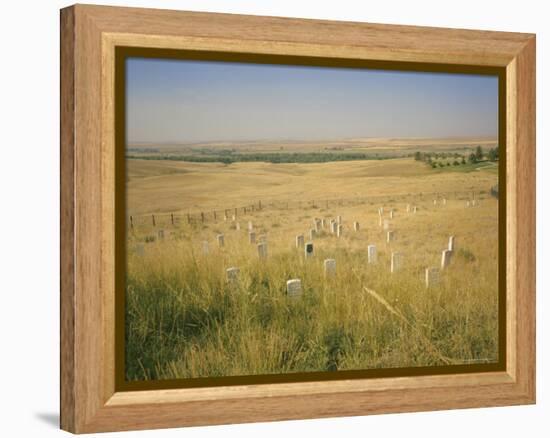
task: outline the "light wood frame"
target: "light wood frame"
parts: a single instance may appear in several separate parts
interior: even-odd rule
[[[339,416],[535,403],[535,35],[525,34],[325,21],[81,5],[61,10],[61,428],[76,433]],[[117,45],[233,52],[504,67],[506,71],[506,164],[507,229],[506,324],[507,344],[506,371],[466,374],[234,386],[124,392],[115,392],[114,366],[114,50]]]

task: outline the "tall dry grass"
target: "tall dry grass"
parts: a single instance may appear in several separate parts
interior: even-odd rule
[[[430,199],[418,204],[418,214],[407,214],[403,203],[385,206],[395,208],[396,216],[391,222],[397,239],[389,245],[378,223],[377,204],[369,204],[343,207],[265,210],[239,219],[242,229],[237,231],[233,222],[182,224],[165,228],[166,239],[143,243],[158,230],[146,226],[136,227],[129,235],[126,301],[126,347],[127,379],[134,380],[224,376],[439,365],[497,361],[498,351],[498,292],[497,201],[486,197],[477,208],[464,208],[464,200],[449,200],[446,206],[433,206]],[[344,237],[338,238],[328,232],[328,227],[314,239],[315,256],[306,260],[301,249],[294,248],[294,236],[313,228],[313,217],[333,217],[341,215],[344,221]],[[424,282],[425,267],[438,266],[450,234],[456,235],[456,247],[450,269],[443,272],[439,286],[426,288]],[[248,243],[246,222],[253,221],[257,236],[263,233],[267,237],[269,257],[262,261],[257,255],[256,245]],[[300,299],[286,297],[286,280],[301,278],[303,293]],[[391,251],[404,253],[404,265],[400,272],[390,274]],[[325,257],[337,259],[337,274],[327,279],[322,269]],[[225,269],[233,266],[240,267],[239,280],[234,283],[226,282]],[[370,243],[378,247],[378,264],[368,264],[366,249]],[[219,232],[225,235],[225,246],[219,249],[214,238]],[[209,241],[210,254],[202,254],[203,240]],[[358,220],[362,230],[354,233],[352,223]],[[145,245],[144,255],[136,253],[137,245]],[[387,305],[366,291],[365,287],[374,291]]]

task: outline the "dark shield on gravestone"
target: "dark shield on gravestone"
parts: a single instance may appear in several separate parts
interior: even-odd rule
[[[314,246],[313,248],[313,243],[309,242],[305,244],[305,256],[306,258],[311,257],[313,256]]]

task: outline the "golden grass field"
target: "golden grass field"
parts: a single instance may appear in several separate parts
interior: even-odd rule
[[[126,373],[129,380],[224,376],[496,362],[498,354],[498,201],[487,193],[497,182],[497,173],[493,167],[470,171],[435,170],[410,158],[306,164],[234,163],[230,165],[173,161],[127,160],[127,208],[134,225],[128,232],[128,258],[126,304]],[[425,268],[439,266],[450,235],[457,236],[451,266],[442,271],[439,284],[427,288],[424,279]],[[316,218],[333,219],[342,216],[343,234],[338,238],[325,227],[311,240],[308,235]],[[250,221],[258,239],[263,234],[268,246],[268,258],[260,259],[256,244],[249,243],[247,226]],[[314,257],[305,260],[303,248],[296,248],[295,237],[299,233],[314,244]],[[222,211],[262,201],[262,209],[239,211],[235,219],[224,219]],[[302,282],[302,296],[296,299],[286,296],[286,281],[297,278]],[[388,244],[386,233],[379,225],[378,207],[384,207],[384,216],[396,238]],[[390,274],[391,252],[403,253],[403,269]],[[336,275],[327,277],[322,269],[324,259],[336,259]],[[367,245],[377,246],[378,263],[367,263]],[[227,281],[226,268],[239,267],[238,281]],[[217,210],[216,220],[209,214],[203,223],[197,215]],[[226,245],[219,247],[215,237],[223,233]],[[476,207],[465,207],[475,192]],[[416,214],[406,211],[407,204],[418,207]],[[360,222],[360,231],[353,231],[354,221]],[[152,227],[151,214],[156,214],[156,226]],[[168,213],[177,214],[174,226]],[[394,209],[394,219],[389,219],[389,210]],[[382,301],[364,288],[375,291]],[[203,250],[205,240],[208,244],[208,254]],[[193,214],[189,224],[186,213]]]

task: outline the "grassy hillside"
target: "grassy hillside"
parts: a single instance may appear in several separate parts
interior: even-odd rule
[[[137,160],[129,161],[128,200],[130,215],[175,211],[184,212],[226,208],[264,200],[264,208],[236,216],[235,220],[178,221],[173,225],[164,219],[153,228],[149,220],[139,221],[129,230],[128,245],[126,350],[128,379],[133,380],[237,375],[491,362],[497,359],[498,278],[497,267],[497,200],[485,194],[477,195],[477,206],[465,208],[472,191],[486,191],[498,181],[495,173],[484,170],[465,172],[436,172],[411,159],[298,165],[294,164],[244,163],[235,164],[164,162]],[[303,248],[295,248],[295,235],[308,233],[317,218],[331,219],[342,215],[344,235],[337,237],[325,227],[313,238],[314,256],[306,261]],[[450,235],[456,236],[456,247],[450,267],[441,273],[441,283],[426,289],[423,276],[426,267],[438,267]],[[260,259],[256,244],[249,243],[246,227],[251,220],[257,238],[263,235],[268,245],[268,258]],[[286,296],[286,281],[296,277],[302,281],[302,298],[294,299]],[[379,226],[378,207],[382,207],[396,240],[386,243],[386,231]],[[390,273],[391,252],[403,254],[403,267],[398,272]],[[336,276],[326,277],[322,262],[329,257],[337,260]],[[367,245],[377,245],[379,263],[367,264]],[[434,205],[432,197],[420,194],[437,191],[453,193]],[[227,281],[226,268],[238,267],[240,271],[237,281]],[[297,203],[307,199],[337,199],[328,204]],[[219,248],[215,237],[224,233],[225,245]],[[417,213],[407,213],[406,204],[417,206]],[[364,288],[374,290],[385,302],[378,300]],[[353,231],[354,221],[360,222],[360,231]],[[208,254],[203,251],[204,241],[208,242]],[[394,218],[390,220],[389,209],[394,208]]]

